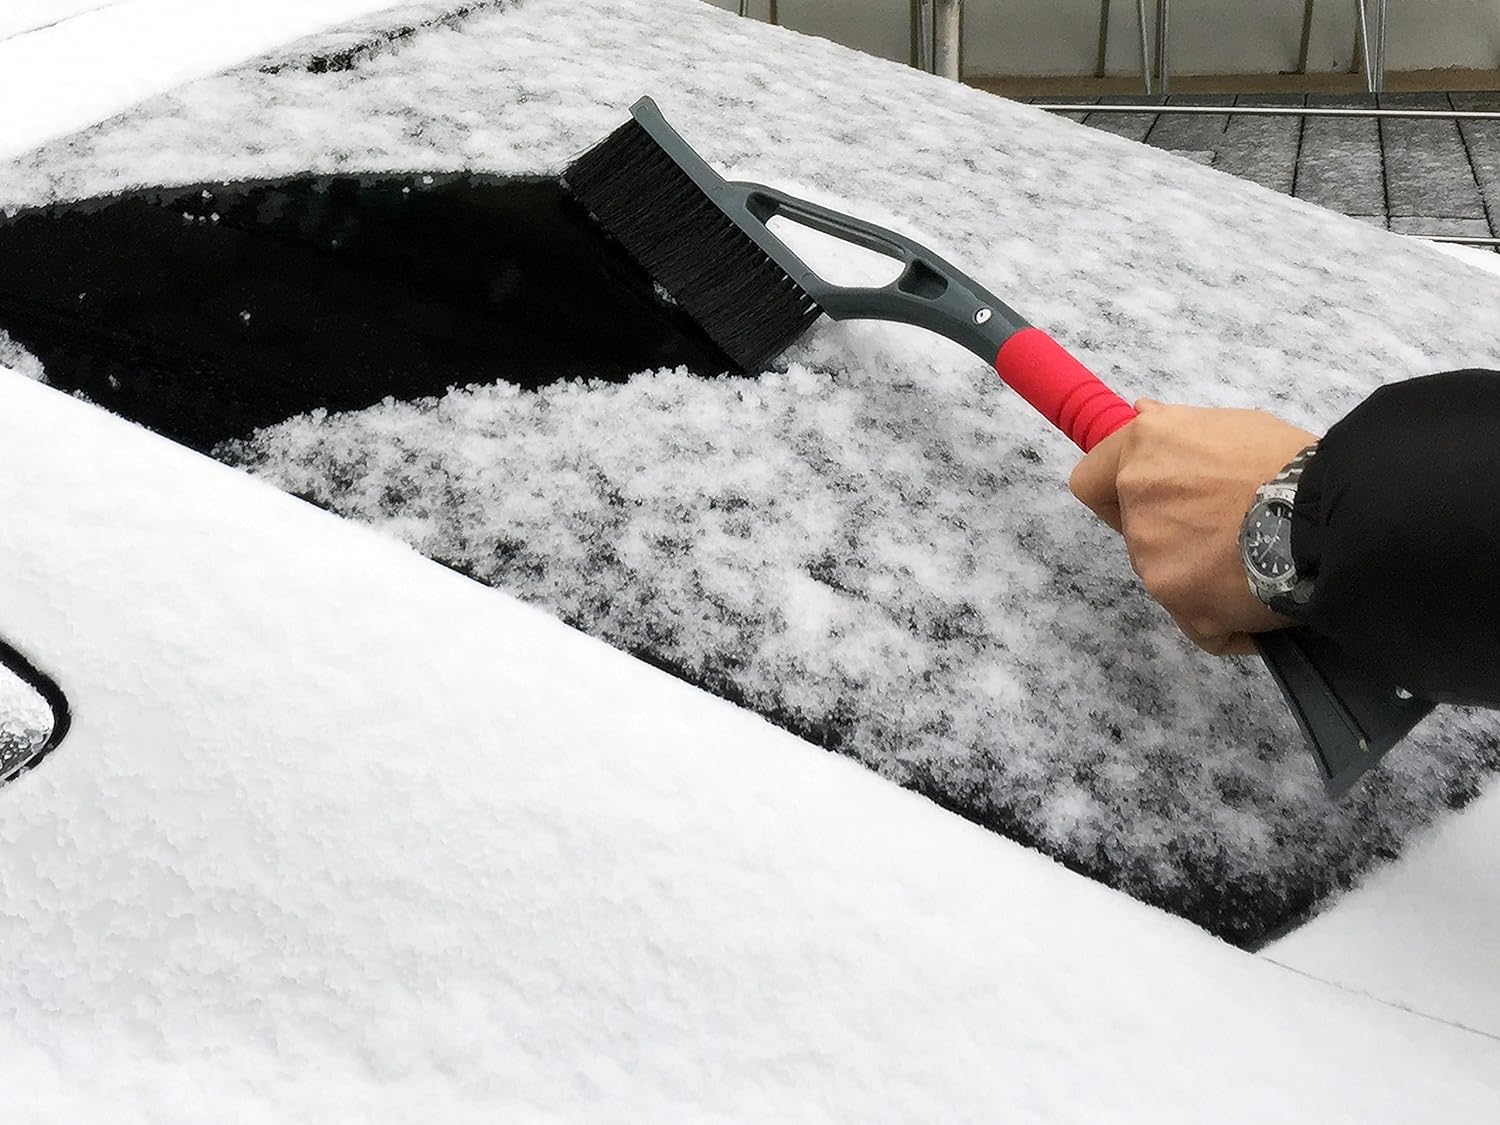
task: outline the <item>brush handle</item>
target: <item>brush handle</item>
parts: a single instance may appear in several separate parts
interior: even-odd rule
[[[1035,327],[1025,327],[1011,335],[1000,347],[994,363],[999,377],[1085,452],[1135,418],[1136,411],[1045,332]]]

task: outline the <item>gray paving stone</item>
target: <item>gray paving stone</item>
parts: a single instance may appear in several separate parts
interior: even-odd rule
[[[1087,125],[1139,142],[1144,140],[1158,117],[1155,113],[1132,114],[1128,113],[1093,113],[1084,120]],[[1160,106],[1164,100],[1158,96],[1135,95],[1108,99],[1114,104]]]
[[[1354,216],[1386,215],[1387,211],[1378,124],[1375,120],[1366,118],[1308,118],[1305,123],[1296,175],[1296,197]],[[1307,104],[1313,106],[1367,108],[1372,104],[1368,98],[1310,95]]]
[[[1290,117],[1262,117],[1237,116],[1230,117],[1215,160],[1215,167],[1230,174],[1254,181],[1265,187],[1288,195],[1293,190],[1302,125],[1300,120]],[[1236,98],[1235,105],[1303,106],[1304,95],[1241,95]]]
[[[1453,121],[1384,119],[1379,123],[1383,139],[1388,209],[1391,216],[1485,218],[1484,204],[1457,124]],[[1450,110],[1447,94],[1384,94],[1380,98],[1381,107]]]
[[[1460,122],[1460,127],[1478,183],[1482,199],[1485,204],[1492,224],[1500,224],[1500,121]],[[1455,109],[1477,111],[1500,112],[1500,92],[1471,94],[1452,94],[1451,99]]]
[[[1448,95],[1449,100],[1455,109],[1468,111],[1475,110],[1493,112],[1500,112],[1500,91],[1481,91],[1477,92],[1453,92]]]
[[[1392,216],[1389,229],[1397,233],[1422,236],[1490,237],[1489,222],[1482,218]]]
[[[1180,152],[1200,151],[1215,152],[1222,143],[1229,117],[1221,115],[1174,114],[1161,114],[1145,139],[1147,143],[1155,147]],[[1220,106],[1233,99],[1226,95],[1169,96],[1167,101],[1168,106]]]
[[[1209,115],[1182,117],[1144,112],[1137,114],[1088,114],[1086,123],[1202,163],[1341,212],[1367,223],[1409,234],[1484,236],[1500,232],[1500,123],[1356,118],[1309,118]],[[1500,92],[1482,94],[1384,95],[1381,104],[1391,107],[1481,109],[1500,112]],[[1362,95],[1239,95],[1234,104],[1355,108],[1374,108],[1376,100]],[[1172,97],[1168,104],[1223,104],[1227,94]],[[1160,97],[1136,96],[1107,100],[1146,107],[1163,104]],[[1039,104],[1068,102],[1067,97],[1033,99]]]
[[[1068,96],[1039,96],[1026,99],[1029,104],[1041,106],[1071,104],[1098,104],[1099,98],[1095,97]],[[1056,114],[1082,124],[1088,115],[1081,112],[1066,112]]]

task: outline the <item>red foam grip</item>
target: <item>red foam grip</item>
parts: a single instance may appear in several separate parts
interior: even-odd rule
[[[1135,410],[1042,330],[1030,326],[1012,335],[1000,348],[994,363],[999,377],[1086,452],[1137,416]]]

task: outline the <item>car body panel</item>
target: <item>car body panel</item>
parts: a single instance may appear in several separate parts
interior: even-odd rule
[[[1494,1030],[1492,857],[1500,837],[1492,792],[1291,939],[1266,954],[1342,987],[1299,978],[1080,878],[364,530],[348,525],[8,372],[0,376],[0,485],[5,507],[0,633],[61,682],[78,714],[67,740],[38,770],[0,792],[5,979],[20,981],[0,1065],[25,1071],[21,1106],[148,1121],[201,1119],[229,1102],[277,1119],[322,1113],[477,1120],[524,1108],[590,1118],[737,1109],[880,1118],[993,1119],[997,1105],[1056,1122],[1118,1120],[1126,1103],[1156,1121],[1201,1121],[1212,1089],[1219,1119],[1486,1120],[1497,1099],[1495,1041],[1437,1021]],[[1228,189],[1171,231],[1135,305],[1111,247],[1086,270],[1027,260],[1043,296],[1036,314],[1098,361],[1118,348],[1118,376],[1168,388],[1151,347],[1185,366],[1198,358],[1179,316],[1208,317],[1190,292],[1170,315],[1153,308],[1152,283],[1206,259],[1187,241],[1240,197]],[[1408,372],[1479,353],[1473,327],[1419,343],[1371,330],[1392,296],[1372,279],[1367,312],[1313,313],[1306,369],[1343,362],[1358,370],[1323,401],[1293,398],[1308,418],[1351,401],[1383,363]],[[105,128],[6,173],[12,199],[47,181],[63,192],[108,190],[160,172],[150,159],[120,161]],[[611,127],[620,104],[559,112],[529,152],[485,155],[509,171],[534,171]],[[1352,239],[1347,253],[1319,241],[1327,220],[1287,204],[1314,249],[1258,273],[1306,275],[1318,253],[1398,276],[1421,254]],[[1267,305],[1272,340],[1239,337],[1259,378],[1285,362],[1287,309]],[[938,188],[957,238],[1002,262],[1010,249]],[[1433,317],[1464,270],[1425,269],[1421,315]],[[626,67],[617,102],[646,79],[696,93],[657,63]],[[147,87],[123,86],[112,101],[71,106],[70,127],[124,107]],[[538,5],[517,43],[526,65],[548,55]],[[208,152],[182,176],[230,174],[235,161]],[[1333,325],[1371,333],[1366,351],[1339,352]],[[830,983],[795,1008],[776,1004],[808,985],[810,968]],[[714,139],[716,157],[788,163]],[[156,30],[123,25],[110,58]],[[12,153],[46,135],[31,121],[11,135]],[[934,113],[961,131],[948,97],[934,86]],[[1175,161],[1143,155],[1170,193]],[[1113,341],[1088,335],[1105,312],[1117,318]],[[876,349],[908,346],[877,332]]]
[[[28,1073],[7,1086],[34,1107],[98,1108],[127,1088],[139,1120],[188,1120],[224,1103],[287,1121],[330,1103],[366,1120],[424,1113],[454,1121],[525,1109],[620,1120],[687,1112],[987,1121],[1004,1105],[1050,1122],[1111,1120],[1122,1101],[1152,1121],[1194,1121],[1232,1105],[1244,1121],[1301,1112],[1316,1120],[1471,1120],[1500,1094],[1500,1044],[1286,972],[1087,880],[418,555],[33,381],[0,375],[0,594],[6,637],[61,685],[74,711],[72,732],[41,766],[0,791],[0,977],[14,984],[0,1058]],[[1401,1057],[1372,1080],[1369,1059]]]

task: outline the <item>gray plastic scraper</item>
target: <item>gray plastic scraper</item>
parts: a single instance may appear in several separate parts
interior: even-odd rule
[[[1306,738],[1330,797],[1342,796],[1435,706],[1432,702],[1415,697],[1393,685],[1386,685],[1372,676],[1367,667],[1354,665],[1338,646],[1308,629],[1285,629],[1256,636],[1256,645]]]

